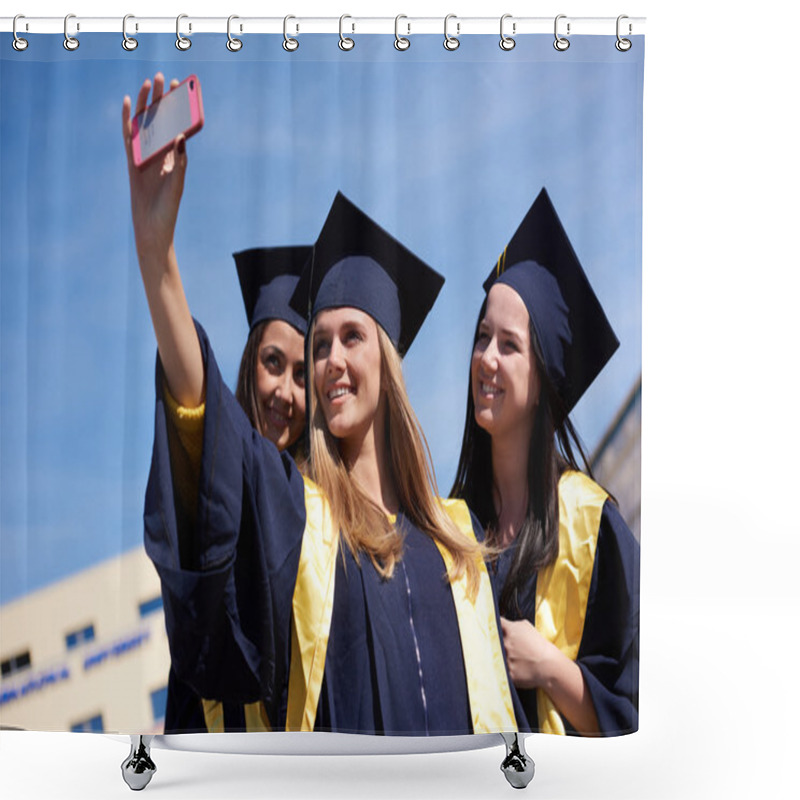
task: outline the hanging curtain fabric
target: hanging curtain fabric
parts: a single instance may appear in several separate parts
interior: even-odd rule
[[[174,33],[144,32],[127,18],[121,36],[66,19],[64,34],[32,35],[18,19],[0,38],[0,345],[1,349],[0,620],[2,627],[0,724],[20,729],[137,733],[308,731],[425,736],[528,732],[610,736],[637,731],[641,357],[641,206],[643,37],[611,19],[600,35],[579,36],[566,18],[548,22],[550,33],[531,33],[507,15],[496,33],[470,34],[468,20],[387,21],[396,33],[368,34],[344,17],[322,34],[289,17],[278,34],[232,18],[215,34],[179,17]]]

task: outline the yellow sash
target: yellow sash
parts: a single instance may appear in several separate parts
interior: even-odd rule
[[[602,488],[582,473],[570,471],[563,474],[559,482],[559,549],[556,561],[539,573],[537,580],[535,619],[535,627],[547,640],[554,644],[571,660],[576,660],[582,638],[602,510],[608,495]],[[548,695],[541,688],[537,693],[537,710],[540,730],[547,733],[566,734],[563,720]]]
[[[327,500],[316,485],[306,479],[306,523],[293,602],[293,625],[286,730],[310,731],[314,728],[323,675],[332,614],[338,533],[334,528]],[[467,598],[466,575],[451,585],[459,625],[474,733],[516,731],[517,727],[496,622],[492,589],[485,566],[481,563],[480,589],[474,603]],[[469,512],[463,501],[443,501],[444,508],[463,533],[474,538]],[[440,547],[446,565],[450,565],[450,553]]]
[[[462,647],[474,733],[515,732],[517,727],[497,623],[493,592],[489,576],[482,558],[479,565],[480,575],[479,591],[474,601],[468,597],[466,573],[450,585],[456,609]],[[463,500],[442,500],[444,509],[462,533],[475,540],[469,508]],[[436,542],[448,571],[452,562],[452,556],[444,546]]]
[[[297,578],[293,598],[293,619],[286,727],[286,731],[313,731],[324,670],[333,606],[336,557],[338,546],[338,532],[334,528],[328,501],[318,486],[304,477],[305,492],[306,526],[303,537]]]
[[[250,732],[264,732],[272,730],[263,702],[258,701],[244,705],[245,731]],[[225,732],[224,723],[224,707],[222,702],[214,700],[202,699],[203,711],[208,732],[213,733],[220,733]]]

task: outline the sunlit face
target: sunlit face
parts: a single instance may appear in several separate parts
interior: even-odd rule
[[[471,362],[471,386],[476,423],[494,437],[512,434],[527,442],[532,428],[534,412],[538,404],[540,385],[535,358],[530,341],[529,316],[526,306],[516,291],[505,284],[495,284],[489,291],[485,315],[480,324]]]
[[[312,345],[314,368],[314,388],[329,431],[336,438],[347,441],[360,442],[367,436],[383,406],[383,395],[381,389],[381,356],[377,324],[371,316],[355,308],[343,307],[321,311],[316,317]]]
[[[274,443],[281,450],[294,444],[302,434],[305,423],[305,404],[304,337],[292,326],[283,320],[272,320],[265,326],[258,351],[256,383],[262,421],[264,426],[263,435]]]

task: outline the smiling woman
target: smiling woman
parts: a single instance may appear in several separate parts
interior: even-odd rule
[[[493,571],[502,615],[502,629],[510,672],[532,728],[555,733],[618,734],[638,729],[638,545],[609,494],[580,470],[574,451],[584,455],[568,414],[620,345],[561,225],[546,190],[542,190],[484,283],[487,295],[479,316],[471,358],[467,416],[458,472],[452,494],[470,503],[487,529],[489,540],[501,550]]]
[[[471,361],[471,382],[476,421],[481,428],[497,438],[511,436],[528,441],[532,432],[534,413],[539,401],[540,380],[529,333],[530,320],[527,310],[518,294],[503,284],[491,289],[487,302],[486,312],[479,324],[478,334]]]
[[[367,443],[375,449],[379,446],[375,430],[382,430],[382,423],[385,419],[385,400],[381,391],[381,352],[378,339],[378,326],[369,315],[355,308],[344,307],[321,312],[313,326],[311,337],[315,396],[318,400],[330,434],[339,440],[346,463],[352,466],[360,449]],[[396,508],[385,508],[390,513],[396,512]]]
[[[482,559],[481,532],[464,503],[440,500],[433,494],[434,478],[423,437],[404,388],[400,354],[410,347],[444,280],[339,193],[334,202],[289,304],[299,313],[310,307],[310,454],[305,478],[292,460],[256,432],[223,384],[209,341],[199,325],[192,330],[200,351],[204,401],[199,465],[192,474],[176,467],[174,442],[160,433],[170,420],[168,358],[161,358],[157,383],[156,438],[145,510],[146,548],[161,578],[167,628],[176,676],[201,697],[207,731],[287,729],[364,733],[442,735],[517,731],[525,722],[505,668],[491,583]],[[196,495],[197,525],[174,513],[176,487],[189,480]]]
[[[289,300],[295,289],[304,264],[310,254],[310,246],[255,248],[234,254],[250,330],[239,368],[236,396],[254,427],[281,449],[288,448],[298,458],[303,445],[302,434],[305,424],[305,372],[304,337],[307,327],[304,317],[289,306]]]

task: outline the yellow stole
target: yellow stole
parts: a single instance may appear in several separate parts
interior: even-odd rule
[[[323,676],[332,614],[338,533],[334,528],[327,499],[314,483],[304,477],[306,521],[293,600],[293,619],[286,730],[313,731]],[[468,598],[466,576],[451,584],[458,622],[474,733],[514,732],[517,728],[497,626],[492,589],[485,565],[481,561],[479,590],[474,602]],[[176,488],[189,509],[195,507],[202,447],[205,405],[195,409],[182,408],[171,396],[165,382],[164,389],[168,414],[175,426],[185,453],[182,469],[173,462],[173,475],[190,475]],[[463,501],[443,500],[443,507],[464,536],[475,538],[468,509]],[[247,732],[272,730],[264,705],[261,701],[243,705]],[[224,732],[224,705],[218,700],[201,699],[208,732]],[[448,570],[452,562],[450,552],[436,543]],[[170,446],[171,459],[176,448]]]
[[[535,614],[535,628],[549,641],[554,644],[571,660],[576,660],[582,638],[602,510],[608,495],[602,488],[581,472],[571,471],[563,473],[558,485],[559,501],[559,550],[555,562],[540,572],[537,578]],[[564,724],[550,697],[540,688],[537,692],[537,710],[540,730],[547,733],[566,734]]]
[[[306,527],[303,538],[293,601],[293,619],[286,731],[313,731],[324,671],[333,605],[338,533],[334,528],[327,500],[320,489],[308,479],[304,479],[305,487]],[[497,625],[491,584],[485,565],[481,561],[479,590],[473,602],[468,597],[466,575],[451,584],[461,640],[473,728],[474,733],[513,732],[517,727]],[[475,540],[470,514],[465,502],[458,500],[442,500],[443,507],[462,533]],[[244,706],[247,732],[272,730],[263,703],[255,702]],[[203,708],[209,732],[224,732],[223,703],[204,699]],[[436,543],[448,570],[453,559],[446,548]]]
[[[303,537],[293,600],[292,636],[286,726],[286,731],[313,731],[315,723],[324,670],[333,606],[336,557],[338,546],[338,532],[334,527],[327,498],[316,484],[304,477],[305,491],[306,526]]]
[[[324,671],[333,605],[335,569],[339,532],[335,530],[327,499],[318,486],[304,476],[306,520],[292,604],[293,612],[289,683],[288,688],[286,731],[311,731],[314,727]],[[203,705],[209,731],[218,730],[222,719],[222,703],[204,700]]]
[[[243,705],[245,724],[245,731],[250,732],[264,732],[272,730],[263,702],[258,701]],[[202,699],[203,710],[208,733],[220,733],[225,732],[224,723],[224,707],[222,702],[214,700]]]
[[[327,500],[317,485],[305,479],[307,520],[293,602],[293,623],[286,731],[310,731],[314,729],[323,675],[332,614],[338,533],[334,528]],[[481,562],[480,588],[474,601],[468,600],[466,575],[451,584],[458,620],[474,733],[514,732],[517,728],[496,621],[492,589],[485,565]],[[462,532],[474,539],[470,515],[464,501],[443,501],[443,507]],[[447,567],[452,561],[450,553],[438,546]]]

